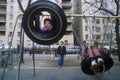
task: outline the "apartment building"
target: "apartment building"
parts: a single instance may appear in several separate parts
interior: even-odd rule
[[[10,45],[9,44],[11,40],[12,33],[14,29],[15,23],[18,15],[22,14],[22,13],[17,2],[17,0],[0,0],[0,44],[4,44],[3,43],[6,45]],[[67,30],[65,35],[61,40],[65,41],[66,43],[73,44],[73,40],[72,27],[71,22],[72,24],[72,19],[71,17],[67,17],[68,23]],[[12,46],[15,47],[17,47],[17,43],[18,45],[20,41],[21,30],[21,26],[22,16],[20,16],[17,21],[17,25],[15,30],[14,37],[12,42]],[[68,13],[72,13],[72,7],[71,0],[50,0],[56,3],[62,8],[63,8],[66,14]],[[24,38],[24,44],[25,46],[29,44],[32,44],[32,42],[26,35],[25,33]],[[28,1],[26,0],[20,0],[22,3],[24,9],[26,8],[27,4]],[[37,0],[32,0],[32,2],[36,1]]]
[[[106,34],[105,29],[106,24],[105,26],[104,24],[104,19],[100,18],[94,18],[96,19],[92,18],[87,18],[83,20],[84,23],[83,24],[84,28],[83,26],[84,31],[83,29],[84,33],[83,31],[84,34],[83,39],[87,41],[90,45],[93,45],[94,41],[98,41],[100,45],[101,44],[103,43],[105,38],[105,32]]]
[[[6,21],[7,8],[7,0],[0,0],[0,44],[1,46],[3,42],[8,42],[7,41],[6,36],[6,25],[7,19]],[[3,40],[4,40],[5,41],[3,41]]]

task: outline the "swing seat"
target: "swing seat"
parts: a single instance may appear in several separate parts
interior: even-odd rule
[[[61,8],[56,4],[50,1],[42,0],[38,1],[37,1],[33,3],[25,10],[22,20],[22,25],[25,32],[28,37],[35,42],[39,44],[46,45],[50,45],[57,42],[64,36],[67,26],[67,19],[64,12],[62,8]],[[41,17],[47,17],[51,18],[52,23],[51,21],[53,27],[50,33],[47,33],[47,34],[42,31],[41,28]]]

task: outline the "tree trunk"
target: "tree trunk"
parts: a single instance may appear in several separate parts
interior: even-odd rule
[[[120,62],[120,40],[119,27],[119,18],[117,18],[116,21],[115,29],[116,37],[117,49],[118,47],[117,51],[118,55],[118,59]]]

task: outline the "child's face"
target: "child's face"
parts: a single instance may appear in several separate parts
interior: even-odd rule
[[[51,26],[51,23],[48,21],[46,21],[44,25],[47,26]]]
[[[63,45],[64,45],[64,42],[61,41],[60,44]]]

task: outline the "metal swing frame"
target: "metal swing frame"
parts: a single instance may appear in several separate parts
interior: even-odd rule
[[[24,39],[24,31],[21,26],[21,34],[22,32],[20,39],[20,54],[19,52],[20,55],[18,64],[18,68],[16,80],[20,80],[20,75],[21,61],[21,57],[23,53],[22,52],[23,46],[22,42]],[[8,60],[10,56],[11,52],[12,40],[13,40],[14,34],[16,28],[17,22],[19,17],[23,15],[23,14],[19,14],[21,15],[18,15],[15,23],[13,31],[11,40],[9,48],[9,54],[7,56],[3,71],[2,78],[1,80],[4,80],[5,71],[7,67]],[[71,17],[90,17],[103,18],[116,18],[114,19],[119,18],[120,18],[120,16],[99,16],[89,15],[75,14],[66,14],[66,16]],[[35,58],[33,53],[33,65],[34,77],[35,75]],[[22,12],[24,13],[24,10],[20,2],[20,0],[17,0],[21,9]],[[29,0],[28,5],[29,6],[32,0]],[[77,33],[74,32],[74,33],[77,38]],[[33,50],[34,48],[34,41],[33,43]],[[43,0],[43,1],[44,1],[45,0]],[[79,43],[79,42],[78,41],[78,43]]]

